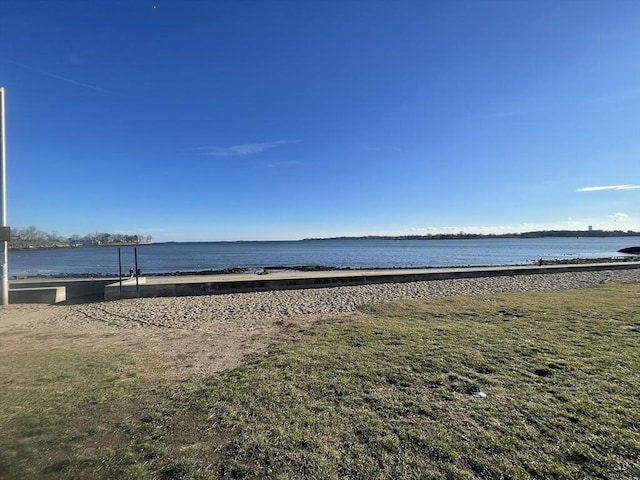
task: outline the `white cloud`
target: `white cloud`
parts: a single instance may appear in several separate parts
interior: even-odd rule
[[[270,142],[242,144],[226,147],[214,146],[197,148],[196,150],[200,151],[202,155],[222,157],[226,157],[243,156],[256,154],[278,147],[298,143],[298,141],[279,140]]]
[[[413,227],[408,229],[410,234],[418,235],[459,233],[461,232],[475,234],[494,234],[517,233],[527,231],[542,229],[539,225],[529,224],[517,224],[513,225],[484,225],[448,226]]]
[[[614,221],[618,221],[618,220],[622,221],[626,220],[629,216],[628,214],[622,213],[616,213],[612,215],[609,215],[609,218],[613,219]]]
[[[585,187],[577,189],[576,192],[590,192],[594,191],[617,190],[627,190],[640,189],[640,185],[626,184],[622,185],[600,186],[589,187]]]
[[[500,234],[521,233],[537,231],[568,230],[587,230],[590,224],[597,229],[605,229],[610,228],[614,225],[608,224],[603,224],[598,227],[597,223],[587,219],[581,220],[568,219],[541,223],[496,224],[494,225],[471,225],[419,227],[407,228],[408,232],[402,234],[420,235],[437,234],[447,234],[463,232],[469,234]],[[624,214],[616,214],[617,216],[610,216],[611,219],[617,219],[621,221],[625,219]]]

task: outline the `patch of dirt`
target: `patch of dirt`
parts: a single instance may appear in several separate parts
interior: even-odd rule
[[[196,325],[186,320],[183,326],[173,325],[169,327],[162,324],[163,316],[157,312],[142,321],[138,319],[140,304],[154,299],[145,299],[126,306],[126,301],[71,306],[65,305],[12,305],[0,307],[0,348],[5,353],[47,350],[54,348],[73,348],[98,351],[108,349],[118,349],[127,351],[137,358],[152,356],[160,360],[156,371],[152,372],[157,379],[170,381],[181,380],[197,375],[209,375],[234,368],[267,351],[280,342],[295,338],[296,333],[302,328],[306,328],[319,318],[314,316],[305,316],[295,319],[261,318],[230,325],[228,321],[207,321],[205,325]],[[197,314],[198,305],[193,305],[193,311],[180,313],[189,317]],[[171,302],[163,299],[169,309]]]

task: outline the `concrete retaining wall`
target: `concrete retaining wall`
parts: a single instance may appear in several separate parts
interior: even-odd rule
[[[9,303],[12,304],[39,303],[50,304],[54,304],[62,302],[66,300],[66,288],[63,286],[55,286],[51,287],[23,288],[9,289]]]
[[[640,268],[640,262],[568,265],[467,268],[435,269],[409,273],[401,270],[393,271],[379,271],[327,272],[302,274],[298,273],[285,278],[269,278],[269,274],[256,279],[254,275],[244,279],[231,279],[218,275],[206,281],[185,281],[185,276],[173,282],[166,279],[158,280],[141,278],[139,287],[129,281],[123,283],[122,292],[118,283],[114,283],[105,287],[104,300],[141,297],[166,297],[221,294],[290,289],[315,288],[370,284],[408,282],[465,278],[524,275]]]
[[[54,303],[85,298],[112,300],[123,298],[188,296],[290,289],[316,288],[355,285],[406,282],[466,278],[611,270],[636,269],[640,268],[640,262],[617,262],[615,263],[578,264],[534,266],[446,268],[415,270],[362,270],[326,272],[297,272],[263,275],[216,275],[196,278],[184,277],[162,277],[150,278],[140,277],[136,287],[136,280],[127,278],[122,282],[122,291],[117,280],[113,278],[83,279],[34,279],[14,280],[10,282],[9,303]]]
[[[144,296],[150,297],[163,296],[172,296],[170,295],[142,295],[142,287],[148,287],[146,277],[139,277],[136,282],[136,278],[123,280],[121,285],[120,282],[111,283],[105,286],[103,292],[103,296],[104,300],[115,300],[125,298],[136,298]],[[147,293],[152,292],[152,290],[147,289]]]
[[[90,297],[103,296],[105,286],[114,281],[113,278],[100,278],[96,279],[22,279],[10,281],[10,303],[47,303],[28,301],[28,295],[35,295],[22,293],[17,296],[11,296],[11,291],[55,288],[62,287],[65,291],[65,299],[59,301],[71,300],[86,297]]]

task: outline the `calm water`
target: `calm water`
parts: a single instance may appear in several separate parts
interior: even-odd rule
[[[138,246],[138,264],[144,274],[214,270],[239,267],[254,268],[270,266],[289,266],[316,265],[353,268],[396,267],[482,266],[495,265],[526,264],[542,259],[596,258],[624,256],[616,251],[624,247],[640,245],[640,237],[612,237],[606,238],[481,239],[473,240],[334,240],[312,241],[238,242],[166,243]],[[70,274],[118,274],[118,247],[85,247],[74,249],[59,249],[28,251],[9,251],[9,276],[24,276]],[[134,267],[134,247],[121,247],[122,265],[125,272]]]

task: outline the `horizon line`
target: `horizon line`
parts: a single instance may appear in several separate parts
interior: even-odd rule
[[[604,230],[600,229],[584,230],[580,230],[558,229],[559,230],[535,230],[524,232],[492,233],[469,233],[465,232],[453,233],[408,234],[394,235],[380,235],[376,234],[362,235],[346,235],[323,237],[310,237],[291,239],[277,239],[259,240],[255,239],[219,240],[180,240],[152,241],[151,244],[174,243],[246,243],[269,242],[291,242],[315,240],[361,239],[414,239],[438,237],[449,237],[453,239],[468,237],[513,237],[544,233],[566,233],[572,235],[578,233],[592,234],[597,233],[607,234],[612,233],[621,233],[625,236],[640,236],[640,230]]]

